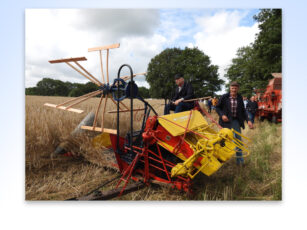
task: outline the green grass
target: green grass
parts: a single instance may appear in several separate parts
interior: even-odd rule
[[[220,170],[210,177],[208,177],[201,175],[197,177],[195,181],[196,193],[192,199],[199,200],[282,200],[281,165],[281,144],[282,140],[281,133],[281,124],[276,125],[268,122],[256,123],[256,128],[252,130],[246,128],[243,133],[244,135],[249,137],[252,141],[249,147],[250,155],[245,158],[245,164],[243,168],[236,165],[235,158],[224,164]]]

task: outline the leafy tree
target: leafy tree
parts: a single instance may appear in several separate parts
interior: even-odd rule
[[[257,67],[258,66],[260,66],[255,63],[255,59],[253,49],[249,46],[245,47],[243,47],[238,49],[236,58],[232,59],[232,65],[228,68],[226,76],[230,81],[237,81],[240,85],[240,92],[242,95],[250,97],[255,87],[261,85],[262,82],[264,82],[262,79],[263,74],[261,73]]]
[[[78,97],[84,94],[82,90],[79,88],[74,88],[69,92],[68,96],[71,97]]]
[[[231,81],[237,80],[241,84],[240,90],[243,95],[250,96],[255,88],[264,88],[272,77],[271,73],[276,72],[282,72],[282,34],[281,19],[282,21],[281,9],[264,9],[259,12],[259,14],[254,16],[254,19],[258,21],[260,31],[257,35],[254,43],[246,47],[242,47],[238,49],[236,57],[232,59],[232,63],[227,70],[226,77]]]
[[[148,66],[146,78],[147,81],[150,85],[150,95],[155,98],[165,98],[163,99],[171,98],[174,92],[175,84],[174,78],[175,74],[179,73],[183,74],[186,81],[190,81],[194,89],[195,96],[198,97],[213,95],[217,91],[221,89],[222,80],[218,78],[218,67],[211,64],[210,58],[197,48],[186,48],[184,50],[177,48],[170,48],[166,49],[159,54],[152,58]]]
[[[258,58],[262,65],[264,69],[263,70],[265,77],[271,77],[269,73],[276,72],[281,72],[282,70],[282,14],[281,9],[262,9],[259,14],[254,16],[254,19],[259,22],[259,27],[260,31],[253,46],[255,53],[256,57]]]
[[[80,85],[83,85],[78,83],[72,83],[67,81],[64,83],[68,89],[68,94],[70,92],[74,89],[80,87]]]
[[[145,87],[140,87],[138,88],[139,94],[142,98],[150,98],[150,94],[149,89],[148,89]]]
[[[44,79],[37,83],[36,89],[38,94],[40,95],[49,96],[66,96],[68,93],[68,89],[64,82],[60,81],[61,80],[56,80],[48,78],[44,78]]]
[[[97,85],[91,82],[87,82],[87,83],[81,86],[81,88],[83,92],[83,94],[90,93],[90,92],[98,90],[99,88]]]
[[[28,95],[38,95],[37,88],[38,87],[29,87],[31,88],[26,88],[25,92],[27,96]]]
[[[33,95],[54,96],[66,96],[77,97],[93,91],[98,90],[98,86],[91,82],[84,84],[67,82],[63,82],[59,80],[55,80],[50,78],[43,78],[43,80],[39,81],[35,87],[26,88],[26,95]]]

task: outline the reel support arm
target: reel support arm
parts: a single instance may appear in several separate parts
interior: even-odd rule
[[[180,176],[189,177],[192,179],[204,168],[209,164],[209,160],[206,164],[204,164],[195,171],[197,172],[193,173],[195,170],[194,164],[199,157],[207,158],[211,159],[210,158],[215,155],[217,150],[215,146],[215,145],[219,144],[221,147],[225,147],[225,142],[228,141],[233,142],[234,145],[239,148],[248,151],[244,146],[244,142],[238,143],[236,139],[233,134],[233,130],[232,130],[224,128],[219,131],[219,132],[216,138],[210,139],[208,140],[204,139],[200,139],[193,148],[195,149],[195,153],[187,159],[182,163],[179,163],[171,169],[171,177],[175,177]]]

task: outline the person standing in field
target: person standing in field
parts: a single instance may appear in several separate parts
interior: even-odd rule
[[[219,116],[219,123],[223,128],[227,128],[231,129],[232,128],[239,133],[241,133],[241,128],[245,129],[244,122],[247,121],[249,126],[252,130],[253,124],[248,118],[244,105],[242,96],[238,93],[239,89],[239,84],[235,81],[230,84],[230,92],[223,95],[219,100],[216,107],[216,111]],[[244,165],[244,160],[242,156],[242,152],[240,149],[236,149],[236,154],[237,158],[236,159],[237,165]],[[235,133],[235,137],[241,141],[241,136],[236,134]]]
[[[194,91],[191,84],[185,81],[182,75],[180,74],[176,74],[175,77],[175,82],[177,86],[176,88],[174,97],[171,99],[170,103],[166,105],[164,111],[164,115],[169,114],[171,110],[175,113],[177,113],[185,111],[190,110],[194,107],[194,103],[193,101],[189,102],[185,102],[185,100],[193,99],[194,97]]]
[[[212,107],[215,111],[216,110],[216,106],[218,102],[217,98],[215,96],[212,100]]]
[[[246,108],[248,115],[250,121],[254,124],[254,120],[255,116],[256,113],[258,108],[258,104],[255,99],[255,96],[252,96],[248,102],[246,106]]]
[[[247,97],[243,97],[243,99],[245,110],[248,102],[248,101]]]
[[[208,99],[208,112],[211,113],[212,105],[212,99]]]

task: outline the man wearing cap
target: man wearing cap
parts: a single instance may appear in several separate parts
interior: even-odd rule
[[[170,113],[170,110],[174,111],[174,113],[182,112],[184,111],[191,110],[194,106],[194,102],[185,102],[185,100],[193,99],[194,97],[194,92],[192,87],[190,83],[186,82],[181,74],[176,74],[175,77],[175,82],[177,86],[176,88],[174,97],[171,99],[170,103],[165,106],[164,113],[165,115]]]
[[[218,102],[216,107],[216,111],[219,116],[219,123],[223,128],[227,128],[231,129],[232,128],[241,134],[241,126],[243,129],[245,128],[244,123],[246,121],[248,122],[248,126],[252,129],[253,128],[253,124],[248,118],[245,108],[242,96],[238,92],[239,88],[239,84],[235,81],[230,84],[230,92],[223,95]],[[238,148],[236,153],[237,159],[237,165],[244,164],[244,159],[243,159],[241,150]],[[241,140],[240,136],[235,134],[235,137]]]

